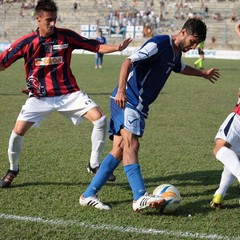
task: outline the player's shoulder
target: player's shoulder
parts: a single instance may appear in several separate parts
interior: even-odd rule
[[[55,28],[55,30],[56,32],[61,34],[62,32],[62,34],[71,33],[77,33],[73,30],[68,28],[57,28],[59,27]]]
[[[161,46],[165,45],[163,46],[171,45],[171,36],[169,35],[155,35],[155,36],[148,40],[146,43],[150,43],[148,42],[156,44],[157,46]]]
[[[152,41],[159,42],[167,42],[171,39],[170,35],[154,35],[156,36],[152,37]]]
[[[85,38],[73,30],[68,28],[56,28],[55,30],[58,35],[59,38],[64,38],[64,39],[66,38],[70,40],[68,41],[72,41],[75,40],[73,41],[80,40],[85,39]]]

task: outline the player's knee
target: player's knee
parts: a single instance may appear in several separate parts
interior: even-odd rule
[[[213,154],[216,156],[217,153],[219,149],[218,150],[215,146],[213,149]]]
[[[216,144],[214,148],[213,149],[213,153],[216,157],[217,152],[221,149],[221,147],[225,146],[223,145],[224,146]]]
[[[132,141],[128,142],[130,143],[124,144],[124,151],[128,151],[137,153],[139,151],[140,145],[139,141],[136,140]]]
[[[111,151],[111,153],[118,161],[122,161],[123,157],[123,149],[121,145],[117,145],[119,146],[114,146]]]
[[[94,127],[99,128],[99,129],[102,128],[106,128],[107,126],[107,119],[105,115],[100,118],[94,121],[93,122]]]
[[[138,152],[140,147],[139,141],[134,141],[132,144],[132,148],[133,148],[135,152]]]

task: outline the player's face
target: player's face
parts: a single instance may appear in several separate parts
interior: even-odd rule
[[[181,41],[179,43],[179,48],[180,48],[182,52],[186,52],[192,49],[195,49],[199,43],[199,41],[198,37],[187,33],[187,31],[184,31],[182,37]]]
[[[44,37],[47,37],[53,34],[55,25],[56,24],[57,14],[56,12],[42,12],[37,15],[36,16],[36,21],[39,28],[40,35]]]

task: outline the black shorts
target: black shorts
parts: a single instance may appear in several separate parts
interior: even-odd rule
[[[200,55],[204,55],[204,51],[200,48],[198,48],[198,54]]]

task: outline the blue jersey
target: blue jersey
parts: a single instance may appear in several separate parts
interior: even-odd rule
[[[167,80],[169,76],[172,71],[177,72],[181,72],[185,66],[181,60],[182,55],[181,51],[176,54],[174,52],[171,36],[167,35],[159,35],[152,38],[145,43],[139,50],[127,58],[132,60],[132,67],[130,71],[129,76],[127,81],[126,92],[128,99],[127,106],[134,108],[143,113],[146,119],[147,118],[149,109],[149,105],[156,99]],[[118,87],[118,85],[113,92],[112,95],[113,99],[115,97]]]
[[[96,40],[100,42],[102,44],[106,44],[107,42],[106,43],[106,38],[102,36],[103,37],[97,37]]]

